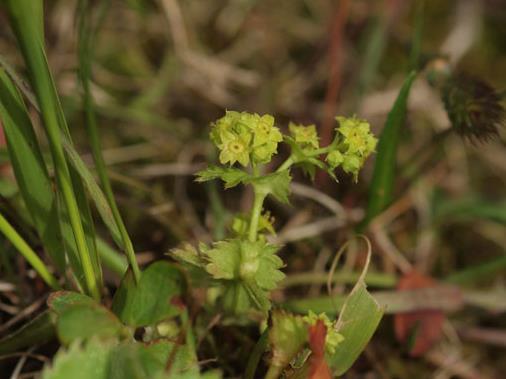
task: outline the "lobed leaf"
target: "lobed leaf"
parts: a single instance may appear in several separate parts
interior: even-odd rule
[[[234,187],[241,183],[244,183],[251,176],[246,172],[239,169],[228,167],[210,166],[204,170],[200,171],[196,174],[197,177],[196,182],[204,182],[216,179],[220,179],[224,181],[226,189]]]

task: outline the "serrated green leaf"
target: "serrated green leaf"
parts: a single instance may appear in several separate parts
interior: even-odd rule
[[[269,331],[269,342],[271,347],[272,355],[271,365],[283,368],[287,366],[305,346],[308,341],[308,326],[304,321],[302,316],[295,315],[279,310],[274,310],[271,317],[272,321],[272,325]]]
[[[196,174],[197,178],[196,179],[197,182],[204,182],[216,179],[220,179],[225,182],[225,187],[226,189],[234,187],[241,183],[246,181],[251,176],[246,172],[236,168],[229,167],[209,166],[209,167],[201,171]]]
[[[283,280],[285,276],[280,270],[284,265],[284,263],[280,257],[275,254],[279,248],[278,246],[266,243],[262,241],[257,242],[262,245],[259,256],[259,268],[255,275],[255,280],[259,287],[264,289],[271,290],[275,289],[279,281]]]
[[[54,359],[51,367],[46,366],[43,371],[42,375],[42,379],[109,379],[108,374],[108,366],[112,350],[110,345],[94,341],[83,346],[78,342],[74,343],[67,350],[63,349],[59,350]]]
[[[113,299],[113,303],[112,307],[113,311],[125,324],[136,327],[151,325],[163,320],[179,314],[180,310],[177,305],[172,304],[170,301],[176,297],[182,296],[185,289],[185,281],[183,275],[180,270],[174,265],[164,261],[159,261],[154,263],[142,272],[140,282],[136,286],[131,270],[129,269],[122,280],[120,285]]]
[[[140,343],[123,343],[114,348],[113,353],[111,354],[108,379],[132,379],[155,378],[166,378],[169,376],[165,374],[165,366],[172,351],[177,345],[168,341],[158,341],[148,345]],[[182,354],[176,354],[176,359]]]
[[[183,243],[182,247],[171,249],[169,254],[175,259],[182,263],[184,263],[201,268],[203,268],[205,264],[202,254],[194,246],[189,243]]]
[[[290,187],[291,177],[288,170],[283,170],[249,180],[258,190],[266,194],[269,194],[276,198],[279,201],[283,203],[290,203],[288,198],[290,191]]]
[[[210,262],[206,266],[206,270],[212,275],[214,279],[224,279],[229,280],[238,279],[240,274],[241,254],[240,255],[241,241],[237,239],[232,239],[234,240],[221,241],[214,243],[212,248],[206,252],[206,256]]]

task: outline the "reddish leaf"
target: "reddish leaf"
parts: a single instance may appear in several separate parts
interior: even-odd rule
[[[332,379],[332,375],[325,359],[325,340],[327,331],[323,321],[318,319],[317,323],[309,328],[309,343],[312,354],[310,358],[310,368],[308,376],[308,379]]]
[[[410,341],[410,347],[409,354],[412,356],[418,356],[422,355],[431,348],[433,344],[439,340],[442,332],[442,327],[446,317],[442,311],[433,309],[423,310],[396,314],[394,318],[395,332],[397,340],[403,343]],[[411,271],[400,280],[397,287],[399,291],[432,287],[436,285],[436,281],[415,271]]]

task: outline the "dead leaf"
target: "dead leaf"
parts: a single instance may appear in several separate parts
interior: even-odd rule
[[[394,318],[394,325],[396,337],[399,342],[409,344],[409,354],[414,357],[423,355],[427,351],[440,339],[442,331],[442,327],[446,318],[444,314],[441,310],[429,309],[410,312],[396,314]],[[433,279],[423,275],[413,270],[400,279],[397,288],[399,291],[434,287],[438,283]]]
[[[309,331],[309,343],[312,353],[310,359],[310,367],[308,377],[308,379],[332,379],[331,373],[325,358],[325,340],[327,331],[325,326],[323,320],[318,320],[315,325],[310,326]]]

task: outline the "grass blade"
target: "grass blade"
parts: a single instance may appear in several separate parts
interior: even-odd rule
[[[90,87],[90,83],[93,52],[91,47],[96,30],[92,28],[89,15],[88,0],[81,0],[79,6],[80,10],[79,31],[79,58],[80,68],[79,75],[84,92],[84,103],[86,122],[87,128],[97,172],[113,217],[114,225],[117,225],[121,239],[121,245],[124,249],[129,263],[132,268],[135,279],[138,282],[140,278],[140,271],[135,256],[133,246],[116,203],[103,156],[96,119],[93,99]],[[108,4],[108,1],[101,9],[101,19],[105,14],[105,10]],[[113,225],[113,223],[107,223],[107,225]]]
[[[365,219],[361,225],[361,229],[365,227],[371,220],[388,206],[392,198],[395,179],[395,172],[397,151],[399,142],[401,129],[404,124],[407,110],[407,102],[412,84],[416,76],[416,72],[412,71],[405,80],[393,107],[389,113],[378,143],[376,160],[371,184],[369,194],[368,204]]]
[[[422,43],[423,30],[425,1],[423,0],[417,2],[415,6],[414,25],[414,29],[412,41],[411,45],[410,58],[410,70],[418,70],[420,67],[420,59]]]
[[[54,83],[48,66],[43,43],[43,37],[39,23],[33,22],[43,16],[40,13],[42,7],[37,0],[8,0],[4,2],[9,14],[12,28],[13,28],[27,66],[31,84],[40,107],[43,122],[48,139],[53,160],[59,189],[66,208],[77,248],[78,256],[81,265],[85,283],[85,291],[96,298],[100,298],[100,269],[97,256],[89,246],[80,214],[86,216],[87,208],[79,205],[77,197],[81,194],[74,192],[75,179],[73,180],[65,158],[60,129],[69,134]]]
[[[11,334],[0,340],[0,355],[8,354],[29,347],[46,342],[55,337],[55,328],[52,321],[50,311],[47,310],[36,317]]]
[[[20,94],[4,70],[0,68],[0,113],[7,142],[7,146],[11,162],[19,188],[30,216],[47,252],[58,269],[63,272],[65,268],[65,257],[59,228],[54,226],[59,224],[58,217],[57,203],[52,188],[52,183],[49,177],[36,136],[27,111]]]
[[[60,288],[60,287],[56,279],[48,270],[45,264],[24,240],[0,213],[0,230],[30,264],[41,277],[51,288],[56,289]]]

